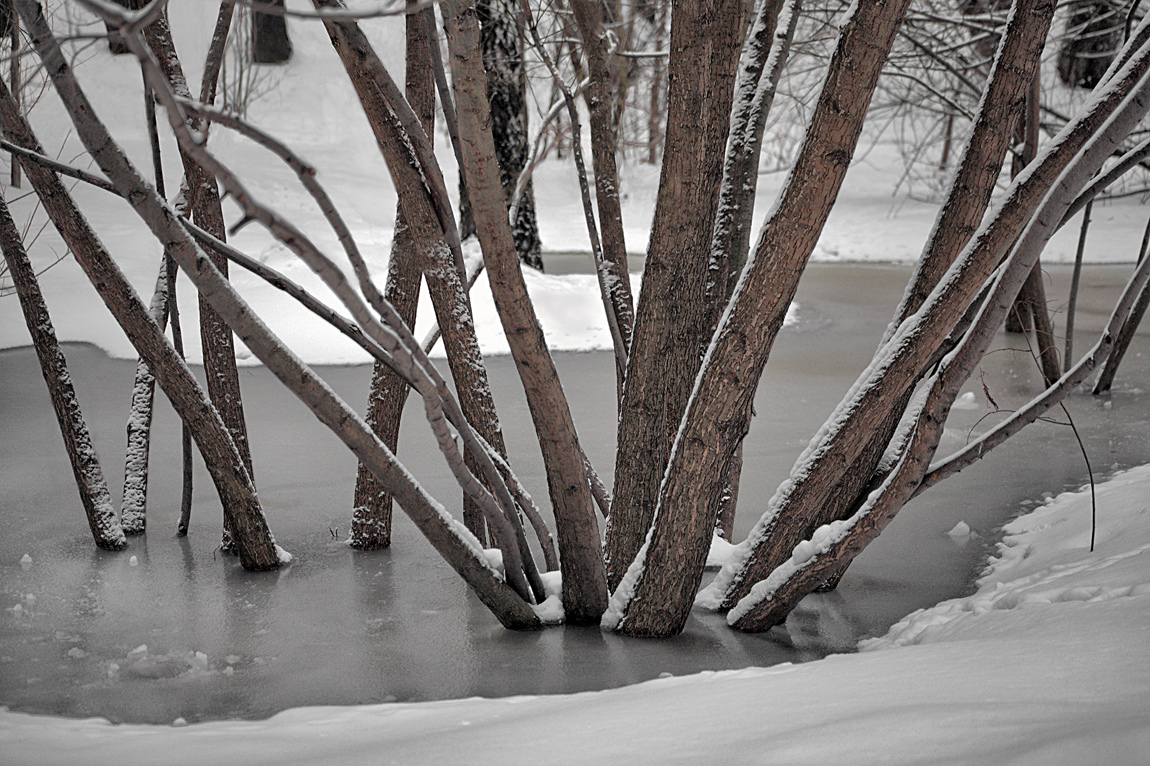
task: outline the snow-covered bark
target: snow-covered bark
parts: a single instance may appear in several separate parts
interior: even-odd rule
[[[1043,46],[1055,9],[1051,0],[1022,0],[1013,6],[1000,39],[996,58],[952,182],[894,318],[884,336],[884,344],[899,325],[922,304],[975,232],[993,193],[1012,135],[1001,126],[1013,124],[1025,109]],[[886,405],[886,415],[880,423],[863,436],[867,444],[855,455],[849,471],[842,472],[832,489],[821,496],[816,518],[804,520],[802,510],[797,513],[796,535],[809,535],[817,526],[852,515],[881,478],[879,464],[910,401],[914,385],[908,383],[898,399]],[[784,556],[796,539],[787,538],[778,553]],[[834,586],[842,571],[828,580],[828,586]],[[791,515],[784,507],[779,513]]]
[[[744,3],[740,0],[721,0],[713,4],[685,3],[675,8],[671,25],[666,145],[620,412],[612,511],[608,524],[605,553],[609,586],[617,587],[646,536],[654,514],[659,485],[710,334],[706,289],[708,256],[720,184],[738,61],[744,30]]]
[[[277,567],[280,561],[253,487],[225,426],[190,371],[151,318],[144,305],[98,239],[55,174],[31,162],[24,168],[49,216],[113,315],[152,370],[180,416],[189,426],[219,492],[224,511],[236,533],[235,540],[243,567],[261,571]],[[83,98],[36,2],[21,2],[17,7],[49,74],[59,90],[67,94],[65,100],[79,98],[81,105],[79,114],[95,122],[93,111]],[[2,115],[5,132],[14,143],[44,154],[26,121],[4,100]],[[115,146],[100,125],[100,142],[88,145],[94,157],[101,158]],[[175,227],[175,212],[167,208],[170,226]],[[147,187],[141,177],[137,187],[142,195]]]
[[[937,448],[951,406],[984,355],[1044,248],[1078,193],[1150,109],[1150,78],[1146,77],[1150,46],[1145,47],[1126,70],[1141,70],[1122,90],[1130,95],[1058,177],[1025,228],[963,341],[943,362],[928,382],[928,391],[895,468],[852,517],[820,528],[813,539],[797,544],[788,562],[774,570],[764,581],[757,583],[728,614],[728,622],[737,629],[764,630],[782,621],[804,595],[823,578],[859,552],[881,532],[916,491]],[[1048,403],[1068,394],[1071,386],[1054,386],[1058,393]],[[1086,110],[1100,106],[1097,92]],[[1123,300],[1131,299],[1133,290],[1127,290]],[[1051,142],[1065,137],[1067,128]]]
[[[615,78],[611,64],[609,39],[603,24],[600,4],[589,0],[572,0],[570,7],[578,25],[588,69],[588,83],[584,93],[589,112],[593,164],[601,241],[611,308],[624,350],[629,351],[634,327],[634,300],[631,293],[619,190],[619,179],[616,161],[617,143],[616,105],[624,96],[613,89]],[[621,387],[624,371],[618,376]]]
[[[798,519],[782,512],[786,509],[819,507],[819,501],[850,466],[859,449],[859,434],[868,434],[885,414],[886,404],[894,400],[932,357],[933,350],[940,346],[1028,225],[1068,167],[1076,173],[1084,165],[1074,159],[1085,145],[1097,146],[1100,131],[1111,129],[1108,122],[1121,106],[1147,72],[1148,58],[1140,55],[1096,94],[1071,123],[1043,148],[1038,159],[1018,176],[994,215],[989,216],[923,307],[905,321],[852,388],[771,501],[766,512],[731,562],[700,597],[700,603],[729,608],[746,595],[755,583],[768,577],[778,563],[789,558],[795,545],[810,535],[803,532],[811,518]],[[758,613],[741,624],[751,630],[770,622]],[[1073,198],[1089,179],[1089,174],[1068,194]],[[1055,226],[1070,203],[1061,208]],[[1026,268],[1033,267],[1035,253]]]
[[[234,337],[227,324],[201,296],[199,304],[201,342],[208,393],[228,428],[250,477],[254,476],[235,355]],[[226,240],[226,229],[216,181],[182,147],[180,152],[190,199],[193,220],[218,239]],[[164,14],[144,28],[144,36],[176,95],[190,100],[192,96]],[[199,102],[210,105],[214,102],[226,38],[231,24],[235,2],[227,0],[220,5],[199,93]],[[213,261],[225,278],[228,273],[227,259],[217,257]],[[207,122],[196,121],[189,126],[207,136]],[[225,518],[223,548],[230,551],[230,535]]]
[[[746,260],[749,249],[763,133],[799,16],[801,0],[760,0],[741,55],[730,129],[724,162],[722,183],[711,245],[709,286],[714,322],[720,316]]]
[[[121,524],[126,534],[142,534],[146,528],[146,512],[150,440],[155,388],[155,378],[144,359],[138,359],[135,374],[129,416],[126,428],[125,471],[120,516]],[[162,261],[149,309],[149,313],[162,331],[166,325],[168,314],[168,262],[165,256]]]
[[[644,569],[617,630],[633,635],[666,636],[682,631],[700,581],[730,460],[748,425],[751,401],[775,338],[846,173],[857,142],[870,98],[909,1],[879,2],[861,0],[852,6],[843,25],[801,150],[734,291],[733,296],[703,360],[659,488]]]
[[[391,541],[392,495],[376,481],[366,466],[360,464],[357,470],[349,544],[360,551],[389,547]],[[396,224],[383,295],[410,327],[415,326],[422,271],[412,234],[400,208],[396,214]],[[406,95],[430,134],[433,124],[435,106],[432,74],[428,66],[428,28],[423,14],[411,14],[406,17]],[[377,435],[393,452],[397,451],[400,423],[409,388],[404,379],[378,360],[374,366],[368,399],[367,420]],[[464,512],[468,527],[482,542],[486,539],[482,527],[470,522]]]
[[[32,339],[73,471],[82,504],[96,545],[101,549],[118,550],[126,546],[126,538],[119,522],[68,371],[65,357],[58,343],[45,301],[37,283],[35,272],[22,244],[19,232],[4,200],[0,198],[0,245]],[[9,108],[18,108],[6,86],[0,80],[0,96]]]
[[[474,10],[455,0],[441,4],[447,36],[469,191],[493,296],[523,385],[543,455],[558,533],[566,620],[576,623],[597,622],[606,605],[606,586],[600,554],[599,532],[574,422],[525,285],[506,215],[484,87],[485,76],[479,54],[479,29]]]

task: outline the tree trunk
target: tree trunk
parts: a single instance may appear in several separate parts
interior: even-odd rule
[[[1008,331],[1023,332],[1033,326],[1040,365],[1044,379],[1050,385],[1062,375],[1051,319],[1047,308],[1041,265],[1038,260],[1016,300],[1012,311],[1008,313],[1006,325]],[[1016,155],[1012,164],[1012,177],[1016,176],[1027,165],[1033,161],[1037,153],[1039,125],[1039,76],[1036,72],[1027,98],[1025,114],[1018,124],[1022,140],[1022,152]],[[1017,324],[1011,322],[1012,317],[1017,320]]]
[[[609,588],[616,589],[644,541],[654,514],[659,484],[709,336],[706,285],[713,221],[718,198],[743,26],[743,0],[719,0],[715,3],[687,2],[675,8],[671,24],[667,132],[660,183],[620,413],[612,511],[608,524],[605,555]]]
[[[614,77],[610,64],[609,40],[602,24],[600,5],[590,0],[572,0],[571,7],[578,24],[588,65],[588,85],[584,93],[590,115],[592,153],[602,250],[610,277],[610,299],[625,349],[630,349],[634,325],[634,303],[631,290],[619,192],[619,180],[616,162],[618,129],[614,122],[615,104],[622,95],[612,89]]]
[[[861,510],[842,524],[827,528],[823,539],[808,541],[730,612],[727,622],[737,629],[761,631],[779,623],[812,587],[832,572],[840,569],[881,532],[918,488],[937,448],[949,412],[964,383],[976,369],[1041,252],[1079,191],[1145,115],[1150,104],[1150,90],[1143,81],[1150,48],[1142,49],[1134,83],[1125,78],[1117,90],[1133,91],[1130,97],[1087,137],[1085,147],[1047,187],[1049,191],[1028,220],[1001,274],[955,352],[947,356],[929,382],[924,401],[912,415],[914,421],[898,453],[895,467]],[[1074,131],[1070,125],[1051,141],[1051,145],[1064,144]],[[1054,397],[1041,397],[1050,403],[1066,395],[1071,387],[1054,386]],[[1086,109],[1094,112],[1102,100],[1096,98]],[[998,209],[1000,215],[1010,206],[1009,202]],[[1121,300],[1125,304],[1131,293],[1127,291]],[[1018,199],[1008,191],[1007,200]],[[1058,152],[1048,151],[1046,158]]]
[[[487,76],[487,96],[490,107],[491,125],[505,201],[509,204],[519,175],[528,162],[530,152],[525,94],[525,75],[520,31],[516,21],[515,0],[476,0],[475,7],[480,26],[480,41],[483,63]],[[541,245],[536,217],[533,184],[529,181],[520,201],[512,228],[516,249],[522,263],[542,271]]]
[[[377,482],[366,466],[361,463],[358,470],[354,495],[351,546],[361,551],[389,547],[391,540],[392,495]],[[416,247],[400,206],[397,210],[394,239],[389,261],[384,296],[394,307],[410,328],[415,326],[422,271]],[[431,134],[434,123],[434,83],[428,55],[429,35],[424,14],[412,13],[406,16],[406,96],[423,123],[427,133]],[[401,377],[380,362],[375,362],[368,402],[367,421],[381,440],[394,454],[397,450],[400,422],[409,387]],[[481,523],[470,522],[466,524],[472,532],[482,531]],[[476,535],[482,542],[486,535]]]
[[[486,78],[479,55],[479,30],[475,12],[458,0],[449,0],[441,5],[447,36],[470,197],[495,302],[521,378],[542,451],[558,534],[561,565],[564,609],[569,623],[580,624],[596,622],[606,605],[606,585],[600,553],[599,531],[574,423],[556,371],[526,289],[506,215],[484,87]]]
[[[944,202],[901,301],[879,347],[883,348],[904,321],[920,308],[977,229],[993,193],[1012,136],[1001,129],[1002,124],[1014,124],[1025,111],[1038,62],[1056,5],[1048,0],[1027,0],[1018,3],[1001,37],[994,68]],[[866,445],[824,500],[823,513],[807,520],[799,535],[804,540],[821,524],[831,520],[847,518],[859,508],[881,478],[877,470],[912,396],[914,386],[908,386],[889,410],[883,422],[869,433]],[[841,569],[825,587],[834,588],[843,573]]]
[[[904,322],[839,406],[824,430],[825,436],[797,461],[790,480],[784,484],[751,534],[742,555],[725,567],[699,599],[702,604],[730,608],[790,556],[811,524],[828,524],[834,517],[815,518],[845,473],[855,470],[855,462],[867,440],[912,383],[918,379],[982,291],[987,281],[1039,208],[1048,191],[1086,143],[1091,140],[1144,73],[1147,59],[1140,59],[1120,78],[1109,84],[1060,135],[1058,140],[1047,143],[1038,159],[1010,189],[994,215],[985,221],[954,265],[912,321]]]
[[[235,356],[234,336],[226,324],[201,294],[199,301],[201,342],[208,393],[228,428],[250,477],[254,477]],[[217,238],[226,241],[226,229],[216,181],[186,151],[180,150],[192,204],[193,221]],[[165,18],[161,17],[144,30],[147,41],[177,95],[188,99],[192,97]],[[213,38],[213,47],[219,50],[215,57],[209,55],[201,85],[199,102],[210,105],[214,103],[223,48],[234,9],[234,0],[225,0],[221,3]],[[226,277],[228,273],[227,260],[215,253],[208,253],[219,271]],[[223,543],[225,551],[230,550],[230,532],[225,524]],[[195,128],[207,133],[207,124],[195,120]]]
[[[55,174],[29,161],[23,167],[57,229],[140,355],[145,359],[182,420],[189,426],[219,492],[224,513],[233,531],[242,566],[253,571],[277,568],[279,557],[249,476],[226,427],[185,364],[180,359],[86,221]],[[75,84],[37,4],[31,0],[18,0],[21,16],[48,72],[60,92]],[[44,154],[26,121],[20,116],[5,86],[0,93],[0,118],[4,123],[4,131],[13,143]]]
[[[22,244],[19,232],[5,202],[0,198],[0,243],[40,364],[58,422],[90,529],[97,547],[107,550],[119,550],[126,546],[127,541],[115,513],[110,495],[67,369],[66,360],[55,335],[52,323],[32,266]]]
[[[287,29],[286,18],[282,13],[269,12],[253,6],[251,10],[251,47],[253,64],[280,64],[290,60],[293,49]],[[284,6],[284,0],[263,0],[265,4],[281,10]]]
[[[1150,287],[1144,285],[1128,316],[1123,321],[1117,334],[1113,350],[1106,362],[1092,391],[1096,395],[1110,390],[1118,368],[1150,304]],[[1148,245],[1150,245],[1150,221],[1148,221],[1141,244],[1137,263],[1141,264],[1147,257]]]
[[[613,595],[610,617],[618,621],[610,626],[630,635],[658,637],[677,634],[684,627],[699,584],[723,486],[736,446],[747,430],[751,403],[770,350],[848,168],[873,91],[909,1],[858,2],[843,27],[803,144],[780,198],[764,226],[753,258],[740,279],[740,286],[707,352],[707,366],[700,373],[659,494],[652,534],[627,574],[631,586]]]
[[[133,535],[142,534],[146,528],[146,516],[149,452],[155,388],[155,378],[145,361],[138,359],[132,392],[131,407],[126,429],[125,472],[121,508],[121,524],[126,534]],[[165,256],[161,261],[161,266],[148,312],[162,331],[166,325],[168,312],[168,264]]]

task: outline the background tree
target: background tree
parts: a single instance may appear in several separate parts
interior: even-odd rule
[[[266,2],[253,3],[251,10],[251,50],[253,63],[262,64],[281,64],[291,59],[292,47],[287,27],[286,17],[283,13],[284,0],[266,0]]]
[[[480,27],[480,40],[491,120],[502,185],[509,209],[518,178],[529,160],[529,122],[522,34],[517,19],[514,0],[476,0],[475,11]],[[522,193],[513,227],[514,243],[522,263],[542,271],[541,244],[536,217],[533,184],[529,179]],[[461,236],[465,238],[475,234],[475,223],[470,204],[461,210]]]

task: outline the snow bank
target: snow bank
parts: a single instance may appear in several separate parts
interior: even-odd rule
[[[833,656],[813,663],[669,677],[615,690],[570,695],[289,710],[268,720],[164,726],[114,726],[100,719],[72,720],[0,712],[0,749],[11,764],[72,764],[82,751],[84,764],[203,764],[225,752],[244,764],[362,764],[387,759],[406,764],[454,762],[575,764],[624,759],[631,763],[834,763],[1063,764],[1106,763],[1112,766],[1143,764],[1150,745],[1150,580],[1150,465],[1121,474],[1098,488],[1099,524],[1095,552],[1089,552],[1090,492],[1067,493],[1011,523],[975,594],[911,614],[884,637],[865,642],[861,654]]]

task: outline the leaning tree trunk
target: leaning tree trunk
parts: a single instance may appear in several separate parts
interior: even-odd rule
[[[201,342],[208,392],[230,432],[250,477],[255,481],[235,357],[234,337],[229,327],[201,295],[199,301]],[[226,240],[226,228],[216,181],[181,147],[181,157],[192,205],[193,220],[202,228],[221,240]],[[165,16],[145,28],[145,38],[177,95],[188,99],[192,98]],[[222,54],[209,59],[202,79],[199,102],[208,105],[214,103],[219,73],[223,58]],[[234,0],[222,0],[217,18],[214,40],[225,38],[233,16]],[[213,252],[209,256],[224,276],[228,274],[228,260]],[[194,121],[193,128],[207,134],[207,122]],[[225,525],[223,546],[230,551],[230,532]]]
[[[991,200],[1012,135],[1000,127],[1015,123],[1026,110],[1033,79],[1056,5],[1049,0],[1025,0],[1017,3],[1000,38],[994,68],[945,199],[901,301],[880,343],[880,350],[908,317],[918,310],[969,241]],[[870,432],[867,443],[832,491],[826,494],[822,514],[805,520],[795,534],[802,539],[810,536],[816,527],[831,520],[847,518],[863,503],[881,477],[877,470],[912,396],[914,386],[908,385],[899,400],[890,407],[882,423]],[[829,589],[835,587],[844,572],[838,572],[825,584]]]
[[[685,3],[674,10],[671,27],[667,130],[663,165],[620,412],[612,512],[609,518],[605,554],[609,587],[616,589],[643,543],[653,517],[660,481],[709,336],[706,281],[714,216],[719,193],[737,67],[744,28],[742,0],[720,0],[714,4]]]
[[[808,537],[804,532],[823,509],[843,476],[851,471],[868,438],[891,413],[889,409],[903,397],[906,388],[918,380],[982,292],[989,279],[1040,206],[1052,186],[1082,148],[1095,135],[1143,75],[1149,60],[1141,57],[1091,100],[1091,104],[1063,130],[1057,141],[1051,141],[1011,187],[995,215],[987,218],[924,306],[909,320],[902,324],[836,410],[818,443],[802,456],[737,555],[700,597],[698,603],[719,608],[731,608],[791,555],[796,545]],[[767,624],[750,617],[744,626]],[[831,523],[833,518],[822,517],[821,524]]]
[[[1129,347],[1150,303],[1150,287],[1144,285],[1134,305],[1122,323],[1116,337],[1113,351],[1107,359],[1092,391],[1095,395],[1110,391],[1119,366]],[[1140,247],[1137,263],[1141,264],[1147,258],[1148,246],[1150,242],[1150,221],[1148,221]]]
[[[609,275],[611,303],[625,350],[630,349],[634,325],[634,303],[630,282],[621,208],[618,171],[616,161],[618,130],[614,120],[615,104],[623,95],[612,91],[614,75],[611,65],[609,39],[603,26],[599,4],[590,0],[572,0],[571,7],[583,39],[583,50],[588,62],[588,85],[585,91],[585,98],[589,109],[592,153],[602,251]]]
[[[279,565],[278,554],[253,486],[229,432],[207,397],[96,236],[55,174],[30,161],[23,163],[25,171],[56,228],[143,359],[148,363],[179,416],[190,428],[219,493],[225,516],[232,529],[242,565],[248,570],[271,570]],[[33,36],[33,42],[58,90],[75,90],[74,81],[37,3],[32,0],[18,0],[22,19]],[[6,136],[14,143],[43,155],[42,149],[28,124],[18,112],[7,88],[0,84],[0,115]],[[85,102],[89,115],[92,107]]]
[[[414,111],[409,113],[410,122],[405,126],[397,113],[411,108],[398,92],[366,37],[353,20],[327,22],[329,36],[349,75],[397,188],[400,205],[441,327],[449,365],[464,416],[480,436],[505,460],[506,450],[490,388],[471,317],[471,304],[459,265],[462,258],[457,242],[449,244],[455,225],[445,187],[430,155],[421,160],[417,144],[429,151],[431,145]],[[470,497],[465,497],[464,512],[470,529],[482,531],[484,522]],[[525,562],[532,557],[521,534],[516,541]],[[469,449],[466,454],[469,467],[476,469],[476,457]],[[332,0],[315,0],[316,8],[332,7]],[[513,541],[498,539],[500,547]]]
[[[46,304],[37,282],[34,270],[23,246],[19,232],[4,200],[0,197],[0,243],[40,364],[72,468],[80,496],[95,543],[100,549],[117,550],[126,546],[126,538],[114,511],[112,500],[88,431],[67,367],[66,360],[57,340]]]
[[[448,41],[469,193],[494,299],[523,385],[543,456],[559,539],[564,608],[568,622],[578,624],[597,622],[606,605],[606,585],[600,551],[599,532],[583,460],[572,416],[525,285],[507,218],[491,130],[489,108],[483,89],[485,78],[479,54],[479,30],[475,12],[459,0],[449,0],[441,5]]]
[[[652,532],[626,573],[625,586],[615,592],[605,626],[631,635],[656,637],[678,634],[686,623],[702,574],[729,463],[748,426],[751,402],[774,340],[850,164],[872,93],[909,1],[873,2],[862,1],[855,5],[839,36],[804,142],[779,199],[762,230],[754,256],[740,278],[740,286],[712,342],[679,431],[657,499]]]
[[[931,376],[895,459],[893,470],[854,516],[826,529],[822,537],[806,542],[728,614],[728,623],[737,629],[761,631],[781,622],[811,588],[831,571],[842,568],[884,529],[919,487],[938,446],[950,409],[962,388],[980,362],[1042,250],[1082,188],[1145,115],[1150,104],[1150,90],[1144,77],[1150,48],[1143,48],[1133,89],[1128,79],[1118,89],[1133,93],[1088,138],[1087,146],[1050,182],[1038,208],[1028,217],[1023,231],[972,324],[953,353],[948,355]],[[1036,403],[1054,404],[1072,390],[1071,380],[1082,381],[1089,358],[1026,408],[1036,418]],[[1096,98],[1084,109],[1089,112],[1107,111],[1103,99]],[[1070,124],[1049,145],[1064,144],[1074,131]],[[1000,214],[1019,198],[1008,191],[1006,204],[999,208]],[[1119,302],[1128,306],[1133,291],[1126,290]],[[1113,319],[1099,346],[1108,342]],[[1045,159],[1057,153],[1048,149]]]

